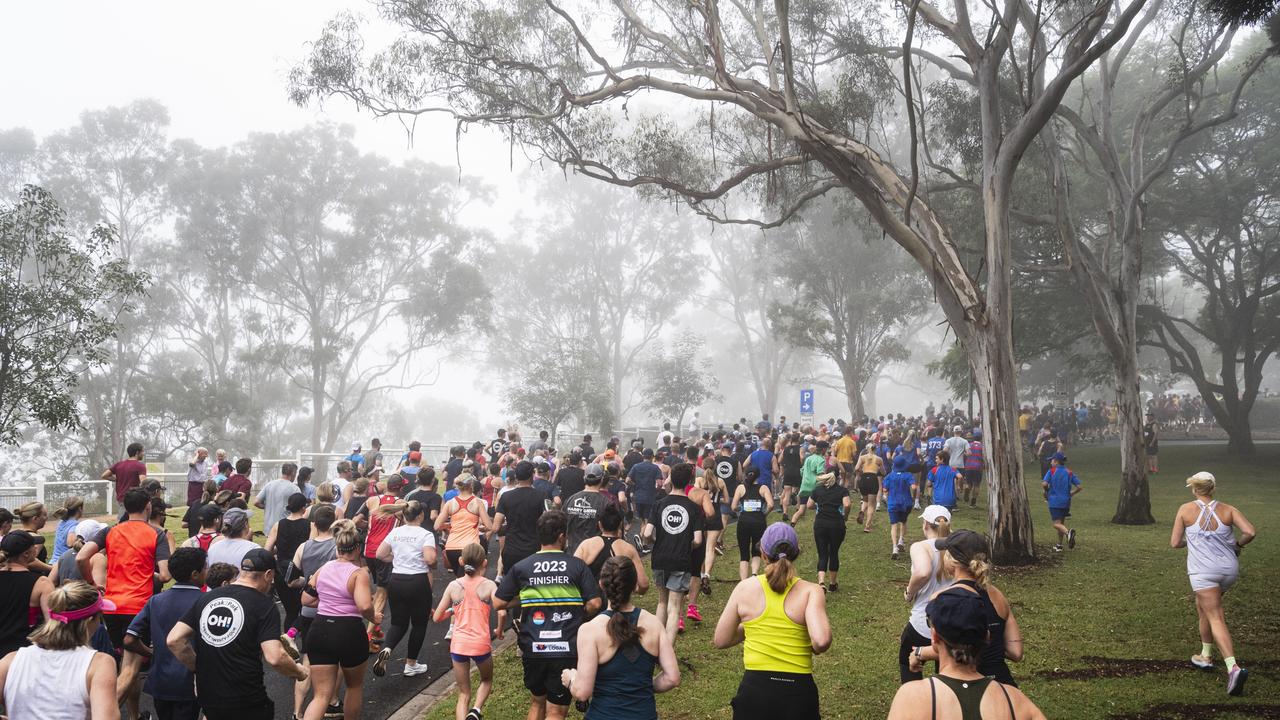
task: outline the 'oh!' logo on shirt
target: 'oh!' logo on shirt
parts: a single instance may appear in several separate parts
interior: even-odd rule
[[[668,534],[677,535],[681,533],[689,526],[690,520],[687,510],[682,505],[671,505],[666,508],[661,518],[663,528]]]
[[[210,601],[201,612],[200,623],[201,638],[207,645],[220,648],[226,646],[237,638],[243,626],[244,615],[243,608],[236,599],[228,597],[221,597]]]

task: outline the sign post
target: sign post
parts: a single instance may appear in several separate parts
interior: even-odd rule
[[[814,416],[814,391],[811,389],[802,389],[800,392],[800,410],[801,422],[805,424],[811,424]]]

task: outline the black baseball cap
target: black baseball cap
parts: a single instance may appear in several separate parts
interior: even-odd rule
[[[210,503],[201,507],[198,513],[198,519],[202,522],[210,522],[222,516],[224,510],[215,504]]]
[[[937,595],[926,607],[926,614],[930,625],[940,637],[952,644],[972,646],[982,646],[989,637],[984,603],[976,593],[960,588],[951,588]]]
[[[244,571],[259,572],[275,569],[276,566],[275,559],[272,554],[263,548],[255,548],[248,551],[241,560],[240,566],[240,570]]]

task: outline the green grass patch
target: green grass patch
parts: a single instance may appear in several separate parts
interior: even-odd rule
[[[1074,502],[1071,523],[1079,530],[1079,548],[1058,555],[1048,552],[1054,537],[1037,482],[1030,484],[1037,543],[1043,562],[1035,567],[996,571],[994,581],[1012,600],[1026,643],[1026,659],[1011,666],[1024,691],[1051,717],[1104,718],[1110,716],[1247,718],[1278,714],[1280,653],[1272,642],[1280,633],[1280,604],[1273,593],[1280,584],[1280,553],[1272,536],[1278,529],[1265,510],[1280,506],[1280,448],[1262,445],[1258,456],[1249,460],[1228,455],[1224,446],[1166,446],[1161,453],[1162,472],[1151,477],[1151,493],[1156,526],[1130,527],[1109,524],[1118,494],[1118,448],[1082,448],[1071,451],[1071,464],[1085,486]],[[909,609],[900,594],[910,571],[907,560],[890,561],[886,514],[880,513],[872,535],[851,530],[841,552],[840,592],[827,597],[835,638],[832,649],[814,661],[824,719],[885,717],[898,685],[897,646]],[[1260,537],[1241,557],[1241,582],[1225,597],[1226,611],[1240,661],[1252,670],[1246,698],[1227,698],[1223,671],[1195,672],[1186,661],[1199,647],[1195,610],[1185,571],[1185,552],[1168,548],[1170,524],[1177,507],[1189,498],[1183,479],[1199,469],[1211,470],[1219,478],[1220,499],[1240,507],[1257,527]],[[737,550],[729,532],[726,552],[715,568],[714,596],[699,603],[705,622],[690,627],[677,643],[677,654],[684,662],[681,687],[657,700],[663,720],[730,719],[730,703],[741,675],[741,648],[717,652],[710,643],[714,623],[737,576]],[[514,650],[498,657],[495,691],[486,708],[486,717],[522,718],[528,707],[518,657]],[[985,511],[964,508],[956,514],[955,527],[985,530]],[[454,701],[450,697],[425,716],[434,720],[452,718]],[[808,550],[799,559],[802,576],[815,580],[815,554]],[[801,542],[813,540],[808,518],[800,527]],[[639,602],[651,611],[657,602],[652,592]],[[911,539],[919,539],[918,523],[911,525]]]

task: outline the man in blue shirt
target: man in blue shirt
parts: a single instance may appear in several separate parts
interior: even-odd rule
[[[642,461],[634,465],[627,475],[636,516],[641,519],[640,533],[635,536],[637,547],[643,549],[644,545],[642,539],[644,530],[657,499],[657,490],[662,481],[663,475],[661,467],[654,462],[654,451],[650,448],[644,448],[642,452]]]
[[[1076,530],[1067,528],[1065,521],[1069,514],[1072,497],[1082,489],[1079,478],[1066,467],[1067,457],[1059,451],[1052,456],[1049,470],[1045,474],[1042,484],[1046,501],[1048,505],[1053,526],[1058,533],[1058,543],[1052,547],[1055,552],[1062,552],[1064,539],[1068,547],[1074,549],[1076,542]]]
[[[153,700],[159,720],[197,720],[201,712],[194,691],[193,673],[174,657],[164,641],[169,633],[201,596],[206,574],[206,553],[198,547],[184,547],[174,551],[169,560],[169,570],[177,583],[165,591],[151,597],[126,630],[124,641],[125,656],[121,678],[127,681],[125,675],[136,672],[144,658],[151,658],[151,665],[143,689]]]
[[[891,541],[891,559],[897,560],[905,544],[905,524],[915,501],[917,490],[916,477],[907,471],[908,459],[904,456],[899,456],[893,460],[893,471],[883,478],[882,487],[886,495],[886,503],[891,525],[890,529]]]
[[[756,484],[769,486],[772,490],[775,465],[775,459],[773,451],[773,439],[766,437],[761,442],[760,448],[752,452],[748,459],[748,465],[757,469],[760,474]]]

